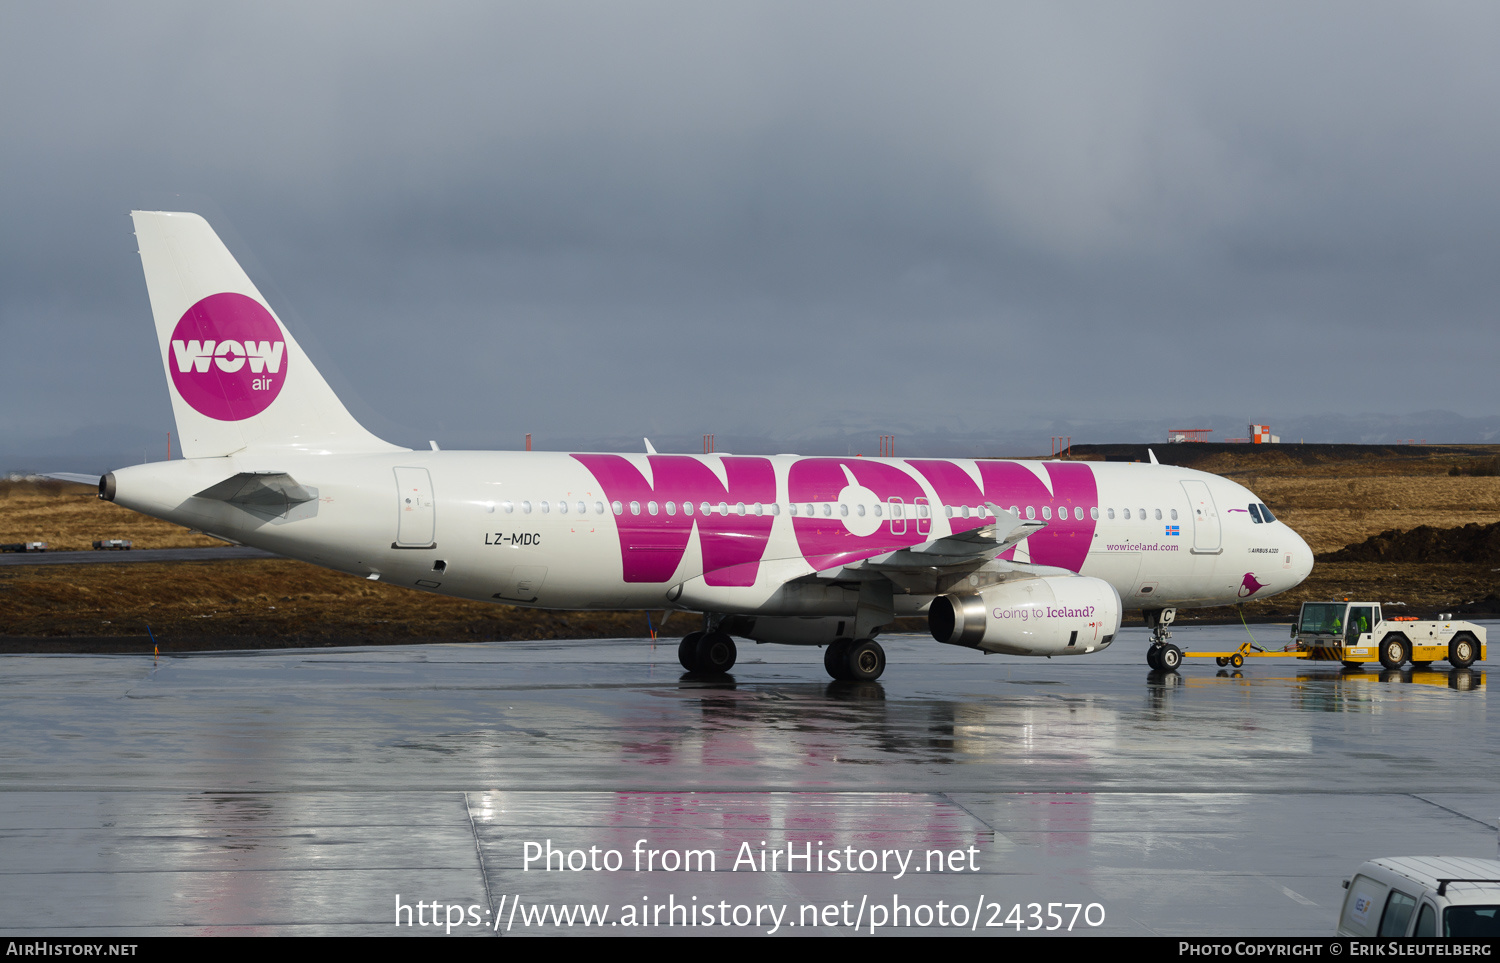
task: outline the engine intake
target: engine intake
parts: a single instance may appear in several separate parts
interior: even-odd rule
[[[1121,599],[1112,585],[1104,580],[1082,576],[1032,578],[996,584],[972,594],[951,594],[935,598],[929,608],[929,627],[936,641],[998,653],[1040,656],[1082,654],[1108,646],[1119,629],[1122,615]]]

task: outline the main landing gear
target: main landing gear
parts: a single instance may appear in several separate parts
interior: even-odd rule
[[[1142,614],[1151,632],[1151,642],[1146,654],[1147,663],[1153,670],[1175,672],[1181,664],[1182,654],[1180,649],[1167,641],[1171,635],[1167,628],[1175,619],[1175,607],[1157,610],[1144,610]]]
[[[717,631],[696,631],[684,637],[679,645],[679,661],[687,672],[711,674],[725,674],[732,668],[737,658],[737,648],[735,642],[728,634]]]
[[[825,648],[824,657],[825,669],[835,681],[874,681],[880,677],[886,665],[886,657],[882,647],[872,639],[838,639]]]

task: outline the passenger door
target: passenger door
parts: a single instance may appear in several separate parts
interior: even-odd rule
[[[1181,483],[1189,499],[1189,507],[1194,525],[1194,543],[1191,551],[1195,554],[1220,554],[1222,550],[1222,533],[1220,519],[1211,493],[1206,483],[1195,480],[1188,480]]]

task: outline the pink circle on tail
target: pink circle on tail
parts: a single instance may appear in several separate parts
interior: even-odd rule
[[[274,317],[260,302],[242,294],[226,292],[207,296],[188,309],[177,323],[168,346],[167,363],[175,389],[193,409],[210,418],[225,421],[239,421],[263,412],[278,396],[286,378],[288,362],[285,337]]]

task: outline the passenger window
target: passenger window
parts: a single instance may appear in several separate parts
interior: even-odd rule
[[[550,504],[548,500],[542,500],[539,504],[540,511],[545,514],[550,512]]]
[[[1252,520],[1256,524],[1262,524],[1262,518],[1257,504],[1252,503],[1247,507]]]
[[[604,502],[600,501],[596,501],[594,505],[594,510],[596,514],[603,515],[605,512]]]
[[[504,512],[508,514],[513,513],[515,507],[513,502],[509,501],[504,501],[502,505]]]
[[[856,515],[859,517],[864,517],[866,514],[866,506],[863,504],[857,504],[856,507]]]
[[[1146,520],[1147,518],[1146,510],[1142,507],[1139,511],[1139,518],[1142,520]]]
[[[650,515],[655,516],[658,514],[658,505],[654,500],[648,502],[647,509]]]
[[[532,510],[532,503],[528,500],[523,500],[521,504],[523,513],[529,514]]]
[[[1099,519],[1099,509],[1096,507],[1091,507],[1089,511],[1091,520],[1098,521]]]
[[[944,506],[946,517],[950,518],[954,517],[954,509],[952,505],[948,506]]]
[[[1123,509],[1123,520],[1130,520],[1131,516],[1130,511],[1127,507],[1126,509]]]
[[[880,503],[876,503],[873,507],[873,513],[875,517],[879,518],[883,516],[883,511]],[[951,516],[951,509],[950,514]]]
[[[692,516],[694,513],[694,507],[692,503],[685,501],[682,505],[682,511],[685,516]]]
[[[1173,509],[1170,512],[1170,516],[1171,520],[1176,521],[1178,520],[1178,514],[1177,510]]]
[[[632,515],[640,516],[641,508],[639,501],[632,501],[630,504],[630,511]]]
[[[1034,520],[1036,516],[1035,510],[1033,506],[1026,506],[1026,516],[1028,520]]]
[[[848,517],[849,513],[849,508],[847,504],[839,504],[839,512],[841,517]]]
[[[567,502],[564,500],[559,502],[559,513],[564,514],[568,513],[569,507]]]
[[[761,516],[763,513],[763,507],[762,503],[754,503],[752,507],[753,513],[757,516]]]
[[[1163,519],[1162,511],[1159,508],[1154,511],[1154,518],[1159,521]]]
[[[699,505],[700,514],[704,515],[708,515],[712,514],[712,506],[705,501]]]
[[[1042,511],[1042,515],[1044,520],[1050,520],[1052,516],[1050,506],[1043,506]]]
[[[790,503],[790,515],[796,518],[799,514],[799,507],[797,503]]]
[[[720,502],[717,509],[719,515],[723,516],[727,516],[729,512],[729,507],[727,502]]]
[[[674,501],[669,501],[665,503],[665,509],[668,516],[675,516],[676,512],[676,505]]]
[[[623,514],[623,507],[622,502],[618,500],[611,501],[611,507],[614,514],[618,516]],[[527,509],[529,512],[529,507]]]
[[[779,503],[772,503],[770,506],[770,511],[773,516],[779,516]]]
[[[1404,936],[1413,911],[1416,905],[1415,899],[1397,890],[1392,890],[1385,906],[1377,936]]]
[[[741,502],[736,504],[736,514],[743,517],[746,513],[746,507],[745,503]]]

